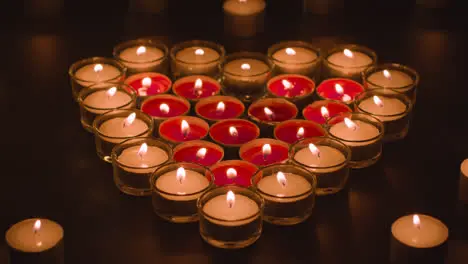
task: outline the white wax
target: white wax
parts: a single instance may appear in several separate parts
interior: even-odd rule
[[[162,149],[158,147],[148,145],[147,152],[140,156],[138,153],[141,147],[142,146],[133,146],[123,150],[121,154],[117,158],[120,163],[129,167],[140,168],[142,169],[137,169],[127,168],[123,167],[124,170],[136,173],[140,173],[144,174],[154,171],[154,167],[163,163],[167,161],[169,158],[166,152]],[[147,167],[149,169],[143,169]]]
[[[277,202],[295,202],[306,197],[300,197],[296,198],[288,199],[288,197],[301,195],[307,193],[312,189],[312,185],[302,176],[291,173],[284,173],[287,183],[285,187],[279,182],[278,182],[276,174],[264,177],[258,182],[257,187],[261,192],[268,194],[275,197],[263,196],[265,199]]]
[[[199,47],[193,46],[195,47],[191,47],[180,50],[182,51],[177,52],[175,56],[177,60],[178,60],[185,63],[196,64],[203,64],[213,62],[219,59],[220,55],[217,51],[211,48],[207,47]],[[196,53],[197,49],[202,49],[204,53],[201,55]]]
[[[205,189],[209,186],[209,182],[207,178],[203,175],[193,170],[185,169],[185,179],[181,182],[177,178],[177,170],[166,173],[162,175],[157,179],[155,184],[156,188],[166,193],[173,194],[170,196],[160,193],[160,195],[167,199],[171,200],[180,201],[187,201],[197,199],[201,194],[189,195],[200,192]]]
[[[99,128],[100,133],[107,137],[118,138],[125,138],[134,137],[142,134],[148,130],[148,126],[145,122],[140,119],[136,118],[132,124],[124,127],[125,120],[128,118],[124,117],[117,117],[108,120],[101,124]],[[121,141],[121,139],[115,140],[115,141],[106,137],[105,141],[113,142],[117,143]]]
[[[295,51],[295,55],[289,55],[286,51],[287,48],[281,49],[275,52],[272,57],[276,60],[280,62],[293,64],[296,63],[298,64],[309,63],[317,59],[317,54],[313,51],[309,49],[300,47],[289,47],[291,48]]]
[[[239,76],[248,77],[257,75],[265,73],[269,70],[269,66],[267,64],[262,61],[255,59],[249,59],[245,58],[247,59],[240,59],[234,60],[224,65],[224,71],[230,74],[238,75]],[[250,69],[243,69],[242,66],[244,64],[248,64],[250,65]]]
[[[419,229],[413,222],[413,215],[404,216],[395,221],[392,225],[391,231],[395,239],[404,244],[410,247],[419,248],[430,248],[438,246],[445,242],[448,238],[448,228],[439,220],[430,216],[418,214],[420,221]]]
[[[320,145],[316,145],[316,146],[320,152],[320,158],[318,155],[314,155],[307,147],[300,150],[294,155],[294,160],[304,165],[311,167],[316,167],[312,169],[308,167],[312,172],[323,173],[335,171],[343,167],[346,159],[342,152],[333,147]],[[343,164],[343,165],[338,167],[328,168],[326,167],[338,166],[336,165]]]
[[[264,10],[266,5],[264,0],[248,0],[244,1],[234,0],[227,0],[226,2],[225,0],[223,7],[224,11],[232,15],[243,16],[249,16],[257,14],[263,11]]]
[[[364,111],[372,115],[381,121],[390,121],[399,119],[405,116],[405,114],[407,107],[402,101],[396,98],[390,98],[382,96],[379,96],[379,99],[383,102],[383,106],[378,106],[374,101],[372,96],[368,98],[359,103],[359,108]]]
[[[259,207],[255,201],[246,196],[239,194],[235,194],[235,201],[231,209],[228,205],[227,200],[227,194],[217,196],[208,201],[203,207],[203,212],[211,217],[219,219],[225,221],[216,221],[216,219],[206,219],[219,225],[232,226],[238,226],[247,224],[251,222],[257,218],[246,219],[258,214],[259,210]],[[242,221],[238,220],[247,219]]]
[[[42,252],[54,247],[63,239],[64,233],[63,228],[56,222],[46,219],[27,219],[12,226],[6,233],[6,241],[10,247],[23,252]],[[41,220],[41,225],[35,234],[34,232],[34,225],[37,220]]]
[[[332,54],[327,58],[328,61],[333,64],[345,68],[364,67],[369,65],[372,63],[372,59],[366,54],[361,52],[356,51],[352,51],[353,55],[353,57],[348,57],[342,52],[344,51],[340,51]]]
[[[121,91],[117,91],[113,96],[109,96],[107,91],[100,91],[94,92],[90,94],[83,100],[83,104],[86,111],[91,112],[97,114],[102,114],[112,109],[118,108],[124,105],[128,104],[132,101],[132,97],[126,93]],[[98,110],[103,109],[105,110]]]
[[[130,47],[124,50],[119,54],[119,58],[121,59],[123,64],[129,68],[139,69],[148,68],[158,65],[161,62],[157,60],[160,60],[164,56],[164,52],[160,49],[155,47],[147,46],[143,46],[146,48],[146,52],[137,55],[137,49],[141,46],[133,46],[135,47]]]
[[[350,146],[354,146],[367,145],[372,143],[376,141],[368,142],[348,142],[351,141],[366,141],[377,137],[380,133],[379,129],[373,125],[359,120],[352,120],[358,126],[355,130],[347,127],[344,121],[334,125],[330,128],[329,133],[336,137],[345,141],[344,143]]]
[[[387,78],[384,74],[383,71],[379,71],[374,73],[370,75],[367,79],[369,87],[374,87],[395,88],[406,87],[414,83],[413,79],[407,74],[401,71],[395,70],[387,70],[390,74],[391,78]]]
[[[75,78],[80,79],[76,81],[83,86],[88,86],[92,85],[95,88],[99,88],[99,85],[93,85],[93,84],[97,83],[101,83],[107,81],[114,80],[119,77],[121,73],[118,68],[108,64],[102,64],[102,71],[94,71],[95,64],[88,64],[78,69],[75,73]]]
[[[459,191],[459,199],[464,202],[467,203],[468,203],[468,159],[465,159],[461,164],[460,168],[460,172]]]

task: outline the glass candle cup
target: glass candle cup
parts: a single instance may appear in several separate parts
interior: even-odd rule
[[[358,82],[361,82],[361,73],[369,67],[377,63],[377,56],[375,52],[367,47],[356,45],[340,45],[328,51],[323,63],[323,72],[322,77],[323,80],[336,77],[352,79]]]
[[[264,10],[266,5],[264,0],[256,0],[244,1],[244,2],[236,0],[225,0],[223,4],[224,16],[224,28],[226,32],[234,36],[241,37],[250,37],[254,36],[258,33],[263,32],[264,22]]]
[[[123,42],[114,47],[113,54],[114,58],[116,59],[126,66],[128,70],[128,75],[144,72],[158,72],[167,75],[169,72],[168,48],[165,44],[153,38],[142,38]]]
[[[91,89],[84,89],[80,91],[77,100],[80,106],[81,122],[82,126],[89,132],[93,132],[93,128],[92,125],[96,117],[110,111],[117,109],[126,109],[135,108],[136,102],[136,95],[131,88],[124,84],[118,83],[105,83],[96,85],[100,87],[106,85],[106,87],[96,89],[94,85],[89,87]]]
[[[173,91],[176,95],[186,99],[191,103],[192,109],[191,113],[194,113],[194,107],[197,102],[201,99],[205,98],[209,98],[219,94],[221,90],[221,85],[214,79],[210,77],[201,75],[193,75],[180,78],[174,83],[173,87]]]
[[[293,103],[300,109],[302,109],[313,100],[313,97],[315,89],[315,85],[314,81],[305,76],[294,74],[283,74],[272,78],[268,81],[267,86],[267,93],[273,97],[283,98]]]
[[[114,147],[112,151],[113,177],[116,185],[120,191],[129,195],[138,196],[145,196],[151,194],[150,178],[153,172],[159,167],[169,162],[172,156],[172,148],[167,144],[158,140],[150,138],[133,138],[125,141]]]
[[[352,112],[351,108],[345,104],[337,101],[331,100],[320,100],[312,103],[304,108],[302,112],[304,119],[308,120],[313,121],[323,126],[325,126],[328,120],[332,117],[344,112]]]
[[[198,212],[200,219],[199,224],[201,237],[209,244],[215,247],[234,249],[247,247],[255,242],[260,237],[262,230],[262,214],[264,203],[262,197],[249,189],[236,186],[226,186],[212,189],[201,196],[197,202]]]
[[[416,93],[420,78],[418,73],[413,69],[409,67],[399,64],[390,63],[386,64],[379,64],[369,68],[362,73],[362,80],[364,85],[366,89],[385,88],[390,88],[398,92],[403,93],[410,98],[413,104],[416,102]]]
[[[327,135],[327,131],[319,124],[312,121],[299,119],[291,119],[293,120],[288,120],[280,123],[275,127],[274,132],[274,137],[277,139],[287,143],[288,144],[293,144],[296,142],[305,138],[323,136]]]
[[[267,166],[272,164],[285,163],[289,160],[289,145],[283,141],[267,138],[260,138],[251,141],[241,146],[239,150],[239,155],[241,159],[252,163],[259,167]]]
[[[236,185],[246,187],[251,187],[251,179],[253,175],[257,172],[258,168],[253,164],[247,161],[241,160],[225,160],[211,166],[210,169],[214,176],[214,182],[216,186]]]
[[[271,165],[259,170],[252,179],[252,185],[255,191],[261,195],[265,199],[264,216],[264,220],[275,225],[294,225],[305,221],[312,213],[315,204],[316,186],[316,178],[314,174],[307,169],[294,165]]]
[[[412,102],[405,94],[399,93],[391,89],[381,88],[383,89],[376,89],[368,90],[358,96],[355,102],[355,111],[368,114],[378,119],[383,123],[385,132],[383,138],[384,141],[395,141],[404,138],[408,132],[410,121],[410,115],[412,108]]]
[[[316,90],[317,97],[321,100],[332,100],[340,102],[352,106],[355,99],[359,94],[365,91],[364,87],[359,83],[355,81],[347,79],[341,78],[333,78],[322,81]]]
[[[95,136],[95,143],[98,156],[103,160],[110,163],[112,162],[111,156],[112,148],[126,140],[137,137],[145,137],[151,135],[153,128],[153,121],[151,117],[144,113],[136,109],[118,109],[106,113],[96,118],[93,123],[93,129]]]
[[[117,82],[122,81],[125,77],[127,70],[125,66],[116,60],[110,58],[98,57],[93,57],[80,60],[71,65],[68,72],[70,78],[73,96],[76,100],[81,89],[82,90],[94,84],[96,89],[100,83]]]
[[[224,60],[225,50],[223,46],[212,42],[199,40],[193,40],[176,44],[170,51],[171,59],[171,67],[173,78],[178,79],[184,76],[195,75],[207,75],[217,80],[220,74],[219,65]]]
[[[341,142],[335,139],[327,137],[314,137],[299,141],[291,147],[291,151],[290,155],[292,163],[305,168],[309,170],[315,174],[317,178],[317,195],[327,195],[336,193],[343,189],[347,182],[349,174],[349,163],[351,155],[351,151],[349,147]]]
[[[158,73],[148,72],[134,74],[123,81],[130,86],[137,94],[137,105],[139,109],[143,101],[149,96],[161,94],[165,94],[170,92],[172,88],[172,81],[165,75]]]
[[[213,182],[213,175],[209,169],[200,165],[192,163],[180,162],[182,163],[170,163],[160,167],[153,174],[150,181],[152,192],[152,204],[155,213],[163,219],[176,223],[185,223],[198,221],[197,204],[197,200],[203,193],[212,188]]]
[[[284,121],[288,120],[293,119],[297,116],[298,110],[296,106],[292,103],[284,99],[280,98],[265,98],[256,101],[249,106],[248,112],[248,116],[253,122],[257,124],[260,129],[262,137],[268,138],[272,138],[274,134],[274,129],[276,125]]]
[[[384,133],[384,127],[381,121],[370,115],[362,113],[342,113],[330,119],[328,123],[328,131],[330,136],[339,140],[351,148],[351,158],[349,164],[351,168],[362,168],[367,167],[377,162],[381,156],[382,150],[382,140]]]
[[[234,97],[228,96],[212,96],[207,98],[201,99],[195,106],[195,112],[197,116],[203,119],[209,123],[209,124],[213,124],[218,121],[235,118],[239,118],[243,115],[245,108],[244,104],[241,101]]]
[[[320,76],[320,68],[322,59],[322,55],[318,48],[315,47],[309,43],[301,41],[286,41],[275,44],[268,49],[268,56],[273,63],[273,75],[286,74],[296,74],[306,76],[318,83]]]
[[[211,166],[221,161],[224,157],[224,152],[223,148],[218,145],[211,142],[206,141],[202,140],[192,140],[180,144],[175,147],[173,153],[173,159],[178,162],[190,162],[199,164],[205,166]]]
[[[208,135],[209,129],[209,125],[203,120],[199,118],[190,116],[178,116],[169,118],[162,122],[159,127],[159,134],[160,138],[173,145],[179,144],[183,142],[194,140],[203,139]]]
[[[238,98],[245,103],[250,103],[264,95],[265,86],[270,76],[272,65],[268,57],[261,53],[249,52],[238,52],[227,56],[221,66],[222,72],[222,85],[224,94],[233,96]]]

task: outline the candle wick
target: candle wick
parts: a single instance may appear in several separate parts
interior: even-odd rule
[[[182,185],[183,182],[182,177],[179,179],[179,183]]]
[[[263,160],[266,161],[267,161],[268,157],[268,154],[263,154]]]
[[[231,202],[229,202],[228,205],[229,208],[232,208],[233,207],[233,203]]]

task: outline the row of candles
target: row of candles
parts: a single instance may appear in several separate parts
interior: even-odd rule
[[[267,55],[243,52],[226,56],[221,45],[204,41],[191,41],[178,44],[171,49],[169,63],[167,47],[152,39],[139,39],[120,44],[114,50],[115,59],[99,58],[84,59],[72,65],[69,70],[73,93],[80,106],[82,127],[94,133],[98,156],[114,166],[114,182],[122,192],[132,195],[151,195],[155,213],[168,221],[179,223],[199,221],[201,237],[213,246],[225,248],[241,248],[252,244],[260,237],[263,221],[279,225],[293,225],[304,221],[312,214],[316,195],[334,194],[344,188],[351,168],[372,166],[381,156],[382,141],[400,139],[406,135],[419,77],[415,71],[405,66],[394,64],[376,65],[376,54],[367,48],[353,45],[340,46],[330,51],[326,57],[308,43],[295,41],[278,43],[270,48]],[[413,256],[420,260],[421,255],[441,258],[448,236],[448,229],[441,221],[426,215],[416,214],[398,219],[392,226],[392,254],[396,261]],[[7,233],[7,241],[14,259],[63,255],[63,230],[58,223],[46,219],[28,219],[13,226]],[[170,64],[174,82],[168,77]],[[300,114],[306,119],[295,119]],[[325,79],[316,87],[320,78]]]

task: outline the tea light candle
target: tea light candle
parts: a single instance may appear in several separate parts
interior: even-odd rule
[[[295,118],[298,112],[298,110],[296,106],[290,102],[284,99],[280,98],[267,98],[258,100],[251,105],[248,110],[248,115],[250,119],[257,123],[261,130],[262,137],[272,137],[274,133],[273,132],[275,126],[281,122]]]
[[[402,114],[406,113],[407,107],[401,100],[394,98],[389,98],[381,96],[373,95],[375,96],[365,99],[359,103],[358,107],[364,111],[374,116],[382,121],[391,121],[402,117]]]
[[[114,57],[124,64],[128,68],[129,72],[135,73],[136,72],[148,72],[165,71],[167,67],[166,63],[167,52],[167,47],[162,43],[153,39],[138,39],[121,43],[114,48]]]
[[[391,230],[392,234],[391,253],[391,263],[443,263],[444,261],[445,250],[443,247],[448,238],[449,232],[447,227],[439,220],[427,215],[415,214],[401,217],[392,224]]]
[[[220,92],[221,88],[220,84],[215,80],[207,76],[199,75],[193,75],[184,77],[178,80],[174,83],[173,90],[175,94],[184,98],[192,102],[198,101],[199,99],[212,96],[217,94]]]
[[[172,194],[171,196],[160,193],[161,196],[169,200],[182,201],[197,199],[199,197],[187,196],[184,195],[190,194],[194,194],[199,192],[205,189],[209,186],[209,180],[203,175],[193,170],[188,169],[184,169],[182,166],[177,169],[166,173],[158,177],[155,183],[157,189],[163,192],[168,194]]]
[[[288,160],[289,156],[289,145],[281,141],[265,138],[259,138],[251,141],[245,144],[241,147],[239,151],[239,155],[242,160],[248,161],[258,166],[266,166],[277,163],[284,163]]]
[[[168,153],[164,150],[158,147],[149,145],[145,143],[141,145],[129,147],[123,150],[117,158],[117,160],[120,164],[124,165],[123,169],[129,172],[142,174],[151,173],[154,169],[155,166],[162,164],[168,161],[169,159]],[[136,170],[132,168],[137,168]]]
[[[129,105],[134,99],[129,93],[115,87],[112,87],[108,89],[104,89],[96,88],[97,90],[96,92],[86,93],[88,94],[82,101],[83,106],[86,111],[96,114],[102,114],[106,112],[110,109],[114,109],[118,108],[122,106]]]
[[[372,124],[359,120],[355,120],[353,121],[349,118],[345,117],[343,121],[336,124],[333,124],[330,128],[329,133],[334,136],[341,139],[345,140],[347,145],[353,146],[366,145],[370,143],[369,140],[376,141],[380,133],[378,128]]]
[[[210,122],[214,122],[222,120],[236,118],[240,117],[243,113],[245,108],[243,103],[239,100],[233,97],[229,96],[210,96],[212,97],[205,98],[199,101],[195,106],[195,111],[198,116]]]
[[[305,165],[309,167],[316,167],[318,168],[311,171],[321,173],[337,171],[338,170],[345,166],[346,157],[342,152],[333,147],[324,145],[317,145],[311,143],[308,148],[303,148],[295,153],[293,159],[297,162]],[[334,166],[342,164],[339,168]]]
[[[323,136],[327,134],[324,128],[323,128],[318,124],[312,121],[296,119],[280,122],[275,128],[274,133],[275,138],[284,142],[288,144],[292,144],[296,142],[305,138],[315,137],[319,136]]]
[[[63,242],[64,232],[62,227],[57,223],[51,220],[45,219],[27,219],[15,224],[6,231],[6,241],[9,248],[10,263],[48,263],[52,264],[64,263],[64,251]]]
[[[78,83],[83,86],[89,86],[93,84],[100,83],[112,80],[115,80],[122,76],[122,72],[116,67],[110,64],[98,63],[89,64],[82,67],[77,70],[74,75]]]
[[[266,5],[264,0],[226,0],[223,5],[223,9],[225,13],[225,28],[227,32],[231,32],[234,36],[247,37],[254,36],[258,32],[263,31],[263,16],[264,10]]]
[[[199,140],[193,140],[178,145],[174,149],[173,160],[180,162],[191,162],[199,164],[205,166],[210,166],[219,162],[223,159],[224,155],[224,150],[219,146],[213,143],[207,141]]]
[[[199,139],[203,139],[207,135],[209,130],[209,126],[206,122],[199,118],[188,116],[179,116],[170,118],[162,122],[159,127],[159,134],[163,139],[172,143],[176,144],[187,141]]]
[[[135,113],[131,113],[128,117],[124,118],[125,117],[115,117],[103,122],[99,127],[99,132],[107,137],[114,138],[120,138],[116,143],[120,142],[121,138],[125,138],[134,137],[142,134],[149,129],[148,125],[142,120],[137,118]],[[112,139],[105,139],[109,141],[114,142]]]
[[[164,120],[168,118],[177,116],[186,115],[190,108],[190,103],[186,100],[182,98],[175,96],[166,94],[162,94],[149,97],[143,101],[141,106],[141,110],[151,116],[155,119],[160,120]]]
[[[409,75],[402,71],[394,70],[388,69],[390,70],[384,70],[375,72],[370,75],[367,79],[368,84],[373,85],[377,87],[392,88],[398,88],[409,87],[405,89],[408,89],[414,83],[413,79]],[[402,93],[405,90],[401,90]]]
[[[341,78],[336,78],[332,79],[324,80],[317,88],[317,95],[322,99],[327,99],[331,100],[340,101],[347,104],[351,104],[355,100],[356,96],[364,91],[364,87],[360,84],[352,80],[345,79]]]
[[[265,76],[261,75],[269,71],[270,67],[266,63],[262,61],[257,59],[246,58],[244,59],[239,59],[231,61],[224,65],[224,71],[228,73],[238,77],[234,77],[240,82],[265,82]]]
[[[321,101],[316,101],[311,104],[307,106],[303,109],[303,115],[305,119],[310,120],[322,125],[326,124],[327,120],[341,113],[349,113],[353,110],[345,104],[336,101],[328,100],[319,100]]]
[[[459,191],[459,200],[460,200],[465,203],[468,203],[468,159],[465,159],[461,164],[460,168],[460,172]]]
[[[304,177],[291,173],[284,173],[280,171],[274,176],[270,176],[262,178],[258,183],[257,188],[262,192],[270,196],[264,196],[264,199],[282,203],[287,202],[293,202],[303,198],[299,198],[281,199],[284,197],[292,197],[299,196],[308,192],[312,189],[312,185]]]
[[[330,77],[343,77],[352,78],[356,80],[356,81],[360,81],[360,73],[370,66],[376,62],[377,57],[373,51],[361,46],[349,45],[336,48],[334,50],[330,51],[328,56],[325,61],[325,70]]]
[[[307,96],[313,93],[315,89],[315,83],[310,79],[304,76],[293,74],[285,74],[274,77],[270,80],[267,85],[268,91],[275,96],[288,98],[288,99]]]
[[[131,86],[137,93],[139,97],[144,97],[169,92],[171,89],[172,83],[170,79],[166,76],[162,74],[149,72],[144,72],[146,73],[141,73],[133,75],[129,77],[125,80],[125,83]]]
[[[210,170],[213,172],[215,180],[215,185],[220,186],[230,185],[233,184],[241,186],[248,187],[251,185],[251,179],[257,170],[257,167],[253,164],[247,161],[241,160],[225,160],[227,161],[222,161],[210,167]]]

